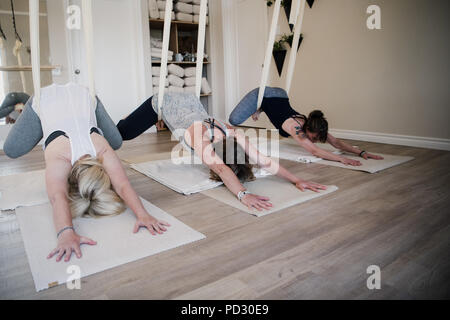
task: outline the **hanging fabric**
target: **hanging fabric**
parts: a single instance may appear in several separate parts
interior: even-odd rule
[[[158,120],[161,120],[162,116],[161,109],[163,104],[165,85],[167,69],[168,53],[171,23],[173,4],[173,0],[167,0],[166,3],[165,10],[164,25],[163,34],[162,55],[161,59],[160,76],[158,98]]]
[[[198,35],[197,50],[196,73],[196,78],[195,93],[198,99],[200,97],[201,86],[202,78],[203,65],[204,55],[204,48],[205,40],[206,24],[207,0],[201,0],[200,7],[199,26]]]
[[[5,34],[2,28],[1,23],[0,24],[0,49],[3,49],[4,47],[4,41],[8,40],[7,39]]]
[[[33,105],[35,109],[35,112],[39,114],[40,96],[40,56],[39,33],[39,0],[29,0],[29,13],[30,35],[31,58],[32,72],[33,84],[34,88],[34,92]]]
[[[296,61],[297,55],[297,50],[300,39],[302,27],[304,16],[306,0],[293,0],[299,2],[297,6],[298,10],[297,11],[297,17],[295,18],[294,33],[293,41],[291,49],[288,68],[287,73],[285,89],[288,94],[289,94],[290,89],[292,82]]]
[[[11,7],[12,17],[13,26],[15,34],[15,39],[16,39],[14,48],[13,49],[13,55],[17,57],[19,67],[22,67],[23,65],[22,59],[20,51],[23,43],[21,38],[17,30],[15,16],[14,5],[13,0],[10,0]],[[20,71],[20,75],[23,89],[23,92],[27,93],[28,91],[26,85],[26,80],[24,71]]]
[[[88,85],[91,97],[95,106],[96,103],[95,77],[94,68],[94,52],[93,29],[92,6],[92,0],[82,0],[82,12],[84,32],[85,43],[86,51],[87,71],[88,79]]]
[[[266,50],[264,63],[262,73],[259,90],[258,96],[257,109],[260,108],[264,97],[265,87],[266,87],[269,75],[272,55],[274,42],[275,42],[276,31],[278,23],[279,16],[281,4],[281,0],[276,0],[273,13],[271,26],[267,45]]]

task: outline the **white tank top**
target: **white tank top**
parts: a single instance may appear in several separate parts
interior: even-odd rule
[[[74,83],[69,83],[65,85],[59,85],[53,84],[47,87],[41,89],[39,110],[37,110],[33,100],[33,110],[40,116],[43,132],[44,141],[46,141],[49,135],[56,131],[63,131],[68,136],[71,148],[71,161],[72,165],[80,158],[86,154],[96,157],[96,150],[92,142],[90,135],[91,128],[97,127],[97,123],[95,113],[95,106],[93,100],[90,95],[88,88]]]

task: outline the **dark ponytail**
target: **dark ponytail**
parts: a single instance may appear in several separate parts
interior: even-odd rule
[[[326,142],[328,133],[328,123],[321,110],[313,110],[309,115],[304,126],[307,130],[313,133],[317,133],[318,135],[318,140],[323,143]]]

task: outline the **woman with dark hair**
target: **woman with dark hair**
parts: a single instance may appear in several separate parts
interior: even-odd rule
[[[308,117],[297,112],[291,106],[286,91],[280,88],[266,87],[263,100],[260,109],[257,110],[258,88],[253,90],[247,94],[235,108],[229,118],[230,123],[235,126],[240,125],[251,116],[255,122],[258,119],[261,112],[265,112],[272,124],[278,129],[281,136],[286,137],[292,136],[301,146],[313,155],[323,159],[340,162],[347,165],[360,166],[362,162],[344,157],[322,149],[314,144],[318,142],[327,142],[336,148],[347,152],[356,154],[365,159],[370,159],[381,160],[383,158],[352,146],[332,136],[328,131],[328,123],[322,112],[318,110],[312,111]]]
[[[258,210],[270,209],[272,205],[269,198],[248,193],[242,182],[253,180],[252,163],[266,170],[271,173],[287,180],[302,191],[309,189],[317,192],[327,188],[322,185],[300,179],[283,167],[276,161],[259,153],[256,147],[249,143],[249,139],[242,133],[221,121],[210,117],[197,97],[193,94],[169,92],[164,95],[163,104],[161,108],[162,119],[174,136],[184,148],[196,154],[211,171],[211,179],[221,181],[245,205],[249,208],[254,208]],[[158,122],[158,95],[153,95],[132,113],[116,125],[124,141],[133,139]],[[222,144],[223,152],[216,151]]]

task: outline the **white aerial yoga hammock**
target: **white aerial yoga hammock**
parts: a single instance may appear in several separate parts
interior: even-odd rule
[[[296,17],[294,21],[294,35],[290,54],[286,80],[285,89],[288,94],[290,90],[294,71],[296,62],[297,54],[297,50],[301,34],[305,10],[306,0],[293,0],[297,3],[296,10]],[[292,7],[291,12],[294,11]]]
[[[161,120],[161,108],[163,104],[167,67],[168,51],[171,22],[171,16],[173,5],[173,0],[166,0],[163,35],[162,54],[161,61],[158,97],[158,120]],[[195,92],[197,97],[200,98],[200,91],[201,87],[204,53],[204,49],[206,26],[207,0],[201,0],[200,6],[199,27],[198,33],[196,71],[196,79]]]
[[[305,9],[306,0],[292,0],[291,11],[289,18],[289,23],[294,25],[294,36],[290,56],[285,89],[288,94],[291,86],[291,85],[297,54],[297,50],[301,33],[302,26]],[[275,43],[276,30],[278,23],[281,4],[281,0],[276,0],[273,13],[271,27],[269,34],[269,37],[266,49],[265,58],[262,72],[258,96],[257,109],[260,109],[264,96],[265,89],[267,85],[270,69],[273,49],[274,41]]]
[[[164,22],[163,37],[162,52],[160,72],[160,77],[158,97],[158,120],[161,120],[162,115],[161,110],[163,104],[165,85],[167,68],[168,52],[171,22],[171,17],[173,5],[173,0],[167,0],[166,2]]]
[[[23,65],[22,59],[20,51],[22,47],[23,44],[21,39],[17,32],[15,18],[15,13],[14,8],[13,1],[11,0],[11,9],[13,21],[13,25],[16,39],[14,48],[13,49],[13,54],[17,59],[19,68],[20,67],[24,66]],[[23,92],[27,93],[28,92],[26,84],[26,80],[24,71],[23,70],[19,72],[21,80],[23,91]]]
[[[32,71],[34,90],[34,95],[33,106],[39,110],[40,96],[40,90],[41,86],[40,81],[40,57],[39,34],[39,0],[29,0],[30,35],[31,59]],[[85,39],[88,81],[88,85],[91,97],[95,105],[95,81],[94,76],[93,39],[92,6],[92,0],[82,0],[82,9],[84,33]]]
[[[207,4],[207,0],[201,0],[200,9],[199,23],[198,38],[197,46],[196,77],[196,82],[195,91],[197,98],[200,98],[201,83],[202,79],[202,74],[204,55],[205,34],[206,28],[206,22]]]

